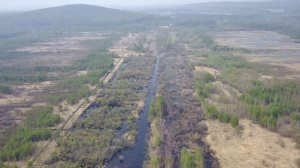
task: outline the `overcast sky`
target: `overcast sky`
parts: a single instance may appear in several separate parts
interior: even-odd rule
[[[220,0],[0,0],[0,11],[20,11],[29,10],[48,7],[57,6],[68,4],[89,4],[108,7],[117,8],[137,7],[148,6],[159,5],[180,4],[194,3],[201,2],[205,2],[222,1]],[[250,1],[248,0],[226,0],[229,1]]]

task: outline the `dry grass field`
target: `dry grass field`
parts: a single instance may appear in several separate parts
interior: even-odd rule
[[[204,87],[207,94],[202,100],[215,107],[218,114],[215,119],[219,121],[209,119],[205,122],[208,129],[205,141],[215,153],[221,167],[228,168],[241,168],[239,167],[252,168],[268,167],[277,168],[298,168],[300,160],[300,151],[296,142],[297,132],[299,129],[299,121],[286,120],[286,116],[279,118],[275,129],[264,128],[259,121],[249,121],[249,106],[243,101],[243,97],[251,88],[251,81],[256,80],[271,86],[283,82],[293,82],[300,85],[300,44],[288,37],[274,32],[264,31],[230,31],[226,32],[210,33],[213,42],[206,46],[201,42],[199,46],[193,47],[186,47],[190,54],[190,61],[196,76],[203,74],[211,75],[213,79]],[[236,129],[230,124],[224,123],[220,114],[237,115],[240,117],[239,125]],[[206,84],[201,83],[200,87]],[[300,112],[296,109],[295,113]],[[205,105],[201,106],[205,109]]]
[[[218,33],[214,35],[214,39],[217,44],[234,48],[239,49],[245,49],[249,52],[235,52],[234,54],[245,58],[251,62],[267,64],[281,67],[278,71],[278,77],[289,79],[293,79],[300,80],[300,44],[294,40],[284,35],[275,32],[265,31],[240,31],[236,32],[228,32]]]
[[[215,151],[216,156],[220,163],[221,167],[226,168],[260,168],[264,167],[275,168],[298,168],[297,162],[300,158],[300,150],[296,149],[296,144],[293,140],[289,138],[285,138],[275,133],[262,128],[258,125],[253,123],[249,120],[240,120],[240,128],[236,129],[227,124],[221,123],[218,121],[207,120],[206,124],[208,128],[208,136],[204,139],[211,147],[211,149]]]

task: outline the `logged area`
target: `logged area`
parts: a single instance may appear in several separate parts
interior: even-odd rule
[[[139,7],[132,11],[119,10],[90,5],[67,5],[24,12],[0,13],[0,168],[156,168],[300,168],[300,19],[300,3],[292,0],[275,0],[263,2],[212,2],[193,4]]]

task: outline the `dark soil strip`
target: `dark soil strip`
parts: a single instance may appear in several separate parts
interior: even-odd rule
[[[185,50],[182,46],[176,44],[171,48],[169,49],[161,60],[160,69],[160,74],[161,92],[165,99],[166,105],[166,109],[162,117],[162,149],[161,156],[163,163],[167,163],[168,160],[173,159],[173,167],[177,168],[180,164],[180,152],[183,147],[201,146],[206,168],[215,168],[219,167],[217,159],[213,157],[212,152],[209,148],[210,147],[201,140],[206,136],[207,128],[203,120],[202,108],[194,95],[194,83],[193,70],[189,68]],[[190,140],[193,135],[198,135],[199,139],[196,141]]]

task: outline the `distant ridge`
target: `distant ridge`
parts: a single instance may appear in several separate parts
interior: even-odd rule
[[[110,29],[117,28],[117,26],[122,27],[135,23],[142,23],[151,20],[157,17],[147,14],[117,10],[98,6],[78,4],[73,5],[68,5],[48,8],[30,11],[7,16],[0,16],[0,22],[1,26],[0,31],[13,31],[11,30],[20,31],[34,29],[63,29],[67,28],[68,31],[86,29],[91,29],[95,28],[100,29]]]
[[[175,13],[179,12],[180,13],[222,13],[239,14],[243,13],[244,14],[258,14],[258,11],[262,13],[267,11],[271,9],[272,10],[277,10],[281,9],[287,12],[292,13],[299,13],[300,5],[300,1],[298,0],[271,0],[269,1],[251,1],[231,2],[229,1],[211,2],[196,3],[192,4],[178,5],[171,8],[169,10]]]
[[[300,6],[300,1],[296,0],[268,0],[264,1],[251,1],[231,2],[221,2],[209,2],[203,3],[189,4],[185,6],[187,6],[193,7],[191,6],[198,7],[218,7],[229,8],[233,9],[238,7],[242,10],[247,8],[254,9],[252,8],[260,9],[264,9],[269,8],[267,9],[274,8],[279,8],[288,10],[293,11],[297,11],[298,13]]]

